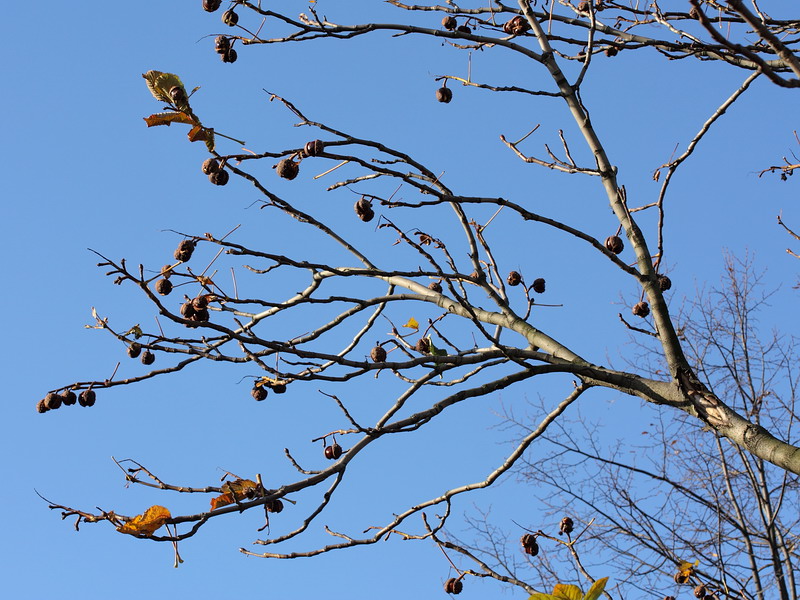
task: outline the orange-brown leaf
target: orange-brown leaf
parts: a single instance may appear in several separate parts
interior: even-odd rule
[[[234,502],[233,496],[229,493],[225,493],[217,497],[211,499],[211,510],[215,510],[220,507],[225,506]]]
[[[155,505],[149,508],[142,514],[135,517],[126,523],[118,527],[117,530],[123,533],[140,536],[150,536],[171,518],[170,511],[163,506]]]
[[[206,141],[207,137],[207,133],[205,129],[201,124],[197,124],[189,131],[188,136],[190,142],[201,141]]]
[[[163,125],[169,126],[173,123],[179,123],[194,124],[195,120],[189,115],[183,112],[166,112],[162,113],[156,113],[144,118],[148,127]]]
[[[224,483],[222,487],[223,494],[211,499],[211,510],[245,499],[249,499],[254,497],[258,488],[258,484],[251,480],[236,479],[236,480]]]

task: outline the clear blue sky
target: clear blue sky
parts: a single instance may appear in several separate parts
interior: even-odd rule
[[[294,118],[268,99],[262,88],[294,100],[310,117],[413,153],[439,171],[458,193],[502,195],[559,218],[616,228],[597,183],[518,163],[497,140],[502,132],[514,139],[542,122],[542,141],[557,142],[556,129],[575,130],[558,100],[503,97],[455,85],[452,104],[435,103],[436,75],[466,75],[466,55],[427,39],[378,35],[352,42],[241,48],[237,64],[222,64],[213,51],[213,36],[224,27],[195,1],[166,3],[68,2],[5,3],[2,12],[4,48],[0,102],[3,126],[2,220],[7,248],[0,263],[5,284],[2,357],[5,379],[2,448],[4,523],[0,549],[7,597],[191,597],[354,598],[380,595],[387,600],[425,593],[437,598],[450,567],[433,545],[396,541],[310,560],[280,562],[246,558],[237,551],[259,537],[260,514],[218,519],[180,548],[186,564],[173,570],[171,547],[116,534],[107,524],[84,525],[78,534],[34,494],[34,489],[59,503],[135,514],[155,503],[194,513],[207,498],[168,497],[141,489],[127,489],[110,457],[137,459],[173,484],[216,485],[223,469],[249,476],[287,473],[282,448],[308,448],[308,439],[328,429],[337,412],[313,386],[278,400],[254,404],[242,370],[203,367],[163,381],[101,393],[96,407],[38,415],[33,408],[45,391],[74,381],[107,377],[119,359],[126,374],[142,372],[117,341],[87,328],[92,305],[118,323],[152,325],[152,312],[131,288],[112,286],[88,248],[155,268],[167,261],[179,237],[165,230],[222,234],[242,223],[235,240],[282,252],[299,249],[317,257],[328,249],[270,222],[271,215],[250,206],[257,197],[253,188],[237,181],[224,188],[211,187],[198,168],[207,154],[201,144],[189,144],[181,127],[147,129],[141,118],[159,109],[140,75],[150,69],[179,73],[188,89],[202,85],[192,104],[199,116],[256,151],[299,146],[309,135],[292,128]],[[774,223],[778,213],[800,228],[796,185],[755,174],[798,147],[792,133],[798,94],[759,81],[708,136],[692,161],[680,169],[672,184],[667,230],[673,305],[721,275],[723,252],[754,252],[770,286],[783,285],[768,319],[787,327],[796,322],[798,262],[784,254],[791,242]],[[655,199],[652,171],[688,142],[705,119],[743,81],[746,73],[685,61],[671,63],[645,52],[597,61],[583,96],[635,205]],[[351,469],[352,483],[321,523],[355,533],[451,485],[482,479],[507,449],[507,433],[492,428],[504,406],[525,413],[528,400],[561,398],[563,389],[529,387],[482,399],[404,445],[400,439]],[[507,263],[548,278],[548,300],[566,305],[536,317],[593,361],[621,364],[626,336],[615,317],[634,290],[588,252],[554,233],[498,218],[494,240]],[[507,481],[498,493],[476,497],[513,531],[511,519],[537,527],[536,491]],[[544,70],[486,52],[473,57],[472,75],[496,84],[545,80]],[[351,219],[352,195],[328,195],[307,176],[305,181],[275,183],[282,194],[306,194],[302,204]],[[640,403],[598,392],[582,409],[591,418],[631,425]],[[355,17],[332,1],[317,4],[332,19],[366,21],[367,9]],[[498,586],[470,581],[463,597],[501,597]],[[404,221],[403,225],[452,236],[449,223]],[[364,227],[365,242],[394,253],[384,234]],[[367,383],[346,393],[380,403],[380,389]],[[237,145],[222,142],[222,152],[235,152]],[[473,508],[466,500],[455,507],[459,513]]]

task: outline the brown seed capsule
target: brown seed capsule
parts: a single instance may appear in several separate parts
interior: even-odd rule
[[[705,585],[703,584],[699,584],[694,588],[693,592],[695,597],[698,598],[705,598],[707,595],[707,589]]]
[[[168,279],[163,278],[156,281],[155,288],[158,294],[165,296],[170,294],[173,288],[172,283]]]
[[[61,400],[64,405],[69,406],[76,404],[77,400],[76,394],[71,390],[66,390],[60,394]]]
[[[618,236],[614,235],[615,236],[609,236],[605,241],[605,245],[606,249],[614,254],[619,254],[623,251],[624,247],[623,241]]]
[[[342,454],[342,450],[341,446],[335,443],[330,446],[326,446],[324,449],[324,457],[330,460],[335,460],[339,458]]]
[[[666,596],[662,599],[665,600],[676,600],[674,596]]]
[[[161,269],[160,273],[163,278],[168,279],[172,274],[172,265],[167,264],[169,265],[164,265]]]
[[[155,355],[149,350],[145,350],[142,354],[140,359],[143,365],[152,365],[155,361]]]
[[[534,535],[530,534],[525,534],[520,539],[523,549],[525,553],[532,556],[536,556],[539,552],[539,548]]]
[[[37,402],[36,407],[37,412],[41,414],[45,413],[49,410],[47,407],[44,399],[42,399]]]
[[[219,171],[209,174],[208,176],[211,183],[218,186],[223,186],[227,184],[229,180],[229,174],[225,169],[220,169]]]
[[[267,398],[268,392],[265,386],[261,385],[262,386],[254,386],[251,391],[252,397],[257,401],[262,401]]]
[[[200,310],[196,310],[191,318],[192,321],[197,322],[208,322],[210,319],[210,314],[208,309],[202,309]]]
[[[194,298],[192,301],[193,306],[196,311],[202,310],[207,308],[209,303],[209,294],[203,294],[205,295],[200,295]]]
[[[456,595],[461,593],[463,586],[461,579],[451,578],[446,581],[444,588],[446,592],[452,594]]]
[[[559,530],[560,534],[571,534],[574,528],[574,524],[573,520],[569,517],[564,517],[560,522],[560,528]]]
[[[632,307],[632,313],[636,316],[643,318],[647,317],[649,315],[650,311],[648,303],[644,301],[640,301]]]
[[[662,292],[671,289],[672,285],[671,279],[665,275],[658,275],[657,279],[659,287]]]
[[[545,292],[546,286],[546,281],[542,278],[538,278],[533,281],[532,287],[533,291],[540,294]]]
[[[237,13],[232,9],[230,9],[225,11],[222,15],[222,19],[223,23],[231,27],[235,26],[238,22],[239,17]]]
[[[180,310],[181,315],[186,319],[191,319],[194,315],[196,311],[195,310],[193,304],[191,300],[189,300],[182,304]]]
[[[442,293],[443,288],[442,287],[440,283],[434,281],[434,282],[429,283],[428,288],[435,292],[440,293]]]
[[[674,581],[679,584],[683,584],[687,583],[689,579],[689,575],[684,571],[683,571],[676,573],[674,576]]]
[[[373,347],[370,353],[372,360],[377,363],[380,362],[385,362],[387,357],[387,352],[382,346],[378,345]]]
[[[604,50],[604,54],[608,57],[612,57],[617,55],[618,54],[618,50],[615,46],[610,46]]]
[[[78,397],[78,402],[80,406],[85,407],[90,407],[94,405],[96,400],[96,394],[91,388],[80,393]]]
[[[588,0],[582,0],[578,6],[578,11],[581,12],[589,12],[589,4]]]
[[[229,48],[223,53],[221,55],[222,62],[227,63],[234,63],[238,59],[238,55],[235,49]]]
[[[417,342],[415,346],[415,350],[423,354],[428,354],[430,349],[429,341],[425,338],[420,338]]]
[[[195,248],[195,242],[192,240],[183,240],[176,249],[174,253],[174,258],[181,262],[187,262],[191,257]]]
[[[355,212],[362,221],[367,222],[371,221],[374,217],[374,213],[371,202],[362,196],[355,204],[354,207]]]
[[[280,499],[273,499],[265,503],[265,508],[267,512],[274,513],[279,513],[283,510],[284,506]]]
[[[285,383],[273,383],[269,388],[277,394],[281,394],[285,393],[287,388]]]
[[[203,0],[203,9],[208,12],[214,12],[219,8],[221,4],[221,0]]]
[[[509,286],[516,286],[520,284],[522,279],[520,273],[516,271],[511,271],[507,277],[507,282]]]
[[[280,161],[276,166],[276,173],[282,178],[289,180],[293,180],[299,174],[299,165],[290,158],[288,158]]]
[[[230,39],[225,36],[221,35],[215,38],[215,51],[219,54],[223,54],[227,52],[230,48]]]
[[[201,169],[204,174],[209,175],[212,173],[217,173],[220,169],[220,165],[219,161],[215,158],[207,158],[202,164]]]
[[[452,99],[452,95],[453,97],[452,91],[448,88],[444,87],[440,87],[436,92],[436,98],[438,102],[443,103],[449,103]]]
[[[461,25],[456,28],[456,31],[465,34],[471,34],[472,32],[471,28],[469,26],[465,25]]]
[[[140,344],[135,341],[128,346],[127,351],[127,355],[131,358],[136,358],[140,355],[142,348]]]
[[[185,91],[181,86],[172,86],[169,91],[169,95],[174,105],[179,106],[186,104],[187,98]]]
[[[44,402],[48,410],[53,410],[57,409],[61,406],[62,402],[61,397],[57,394],[52,392],[45,395]]]
[[[504,24],[503,31],[509,35],[520,35],[530,29],[530,25],[524,17],[518,15],[513,18]]]
[[[313,157],[316,156],[324,151],[324,143],[320,140],[313,140],[306,143],[304,147],[304,154],[309,157]]]
[[[444,16],[441,22],[443,28],[447,30],[452,31],[457,28],[457,20],[454,16]]]

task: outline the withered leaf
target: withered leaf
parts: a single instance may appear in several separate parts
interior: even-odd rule
[[[169,510],[162,506],[154,505],[149,508],[142,514],[138,515],[126,523],[117,528],[118,532],[139,536],[150,536],[171,518]]]

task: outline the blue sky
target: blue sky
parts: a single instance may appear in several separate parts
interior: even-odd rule
[[[48,390],[74,381],[107,377],[119,359],[126,375],[141,372],[142,366],[126,361],[121,343],[89,328],[92,306],[118,323],[152,325],[152,310],[131,288],[112,286],[88,248],[155,269],[168,260],[180,237],[169,231],[223,234],[241,224],[234,240],[271,250],[329,257],[329,245],[252,206],[258,197],[252,187],[238,180],[221,189],[210,185],[198,168],[207,155],[201,144],[189,144],[180,126],[147,129],[141,118],[159,109],[140,76],[150,68],[179,74],[188,88],[202,86],[191,102],[200,118],[258,151],[298,147],[311,133],[292,128],[295,118],[267,97],[264,88],[296,102],[309,116],[360,136],[381,139],[433,166],[458,193],[502,196],[532,205],[545,214],[611,233],[617,228],[596,182],[519,163],[497,140],[500,133],[514,139],[541,122],[542,135],[527,142],[531,153],[557,141],[557,128],[564,128],[579,160],[585,157],[565,110],[555,99],[504,97],[455,85],[450,105],[435,103],[436,76],[466,73],[466,54],[427,39],[378,35],[348,43],[325,42],[241,49],[236,64],[222,64],[213,51],[213,36],[223,30],[218,15],[203,13],[199,1],[162,3],[5,3],[2,113],[5,169],[1,207],[7,248],[0,266],[6,286],[2,354],[6,382],[2,436],[5,520],[1,546],[9,596],[116,598],[243,595],[283,598],[381,596],[388,599],[435,592],[449,575],[449,564],[431,544],[394,541],[310,560],[274,561],[246,558],[237,551],[259,536],[260,514],[218,519],[180,549],[186,563],[173,570],[171,547],[116,534],[107,524],[84,525],[79,534],[35,496],[34,489],[56,502],[133,514],[160,502],[188,512],[205,498],[166,497],[144,489],[128,489],[110,457],[137,459],[175,485],[216,485],[224,469],[247,476],[286,474],[284,446],[315,457],[308,442],[337,418],[336,408],[311,385],[295,394],[256,405],[249,397],[248,370],[203,367],[167,379],[101,393],[96,407],[37,415],[34,404]],[[796,149],[796,94],[758,80],[675,176],[671,187],[666,232],[673,305],[721,276],[724,252],[754,254],[769,287],[781,286],[766,324],[795,328],[797,261],[784,253],[791,242],[775,224],[778,212],[800,229],[796,186],[756,173]],[[743,81],[746,73],[684,61],[671,63],[645,52],[598,60],[585,85],[584,99],[633,202],[644,205],[658,194],[651,172],[687,143],[712,111]],[[523,412],[540,397],[552,402],[563,396],[562,386],[517,388],[476,401],[410,441],[398,439],[351,468],[351,483],[321,523],[356,532],[452,485],[482,479],[507,449],[508,434],[494,428],[505,406]],[[490,233],[505,264],[548,279],[548,301],[565,304],[534,318],[594,361],[622,365],[627,335],[615,317],[635,290],[604,261],[559,234],[500,215]],[[275,188],[355,233],[351,192],[325,194],[323,184],[302,176],[295,182],[274,181]],[[537,525],[536,491],[506,481],[499,492],[477,495],[474,502],[492,506],[502,525],[514,529],[511,520]],[[504,84],[545,80],[544,70],[487,51],[472,57],[472,76]],[[638,422],[639,402],[598,392],[580,409],[618,436]],[[417,227],[456,239],[449,216],[397,215],[405,228]],[[384,233],[363,227],[357,235],[387,263],[401,255]],[[364,382],[346,391],[368,413],[386,390],[377,382]],[[470,581],[463,597],[501,597],[497,585]],[[363,21],[367,15],[319,2],[330,18]],[[221,152],[237,152],[234,142],[221,142]],[[476,220],[485,220],[493,211],[475,210]],[[304,547],[325,538],[314,532]],[[469,499],[455,509],[472,510]],[[276,178],[262,165],[265,180]]]

